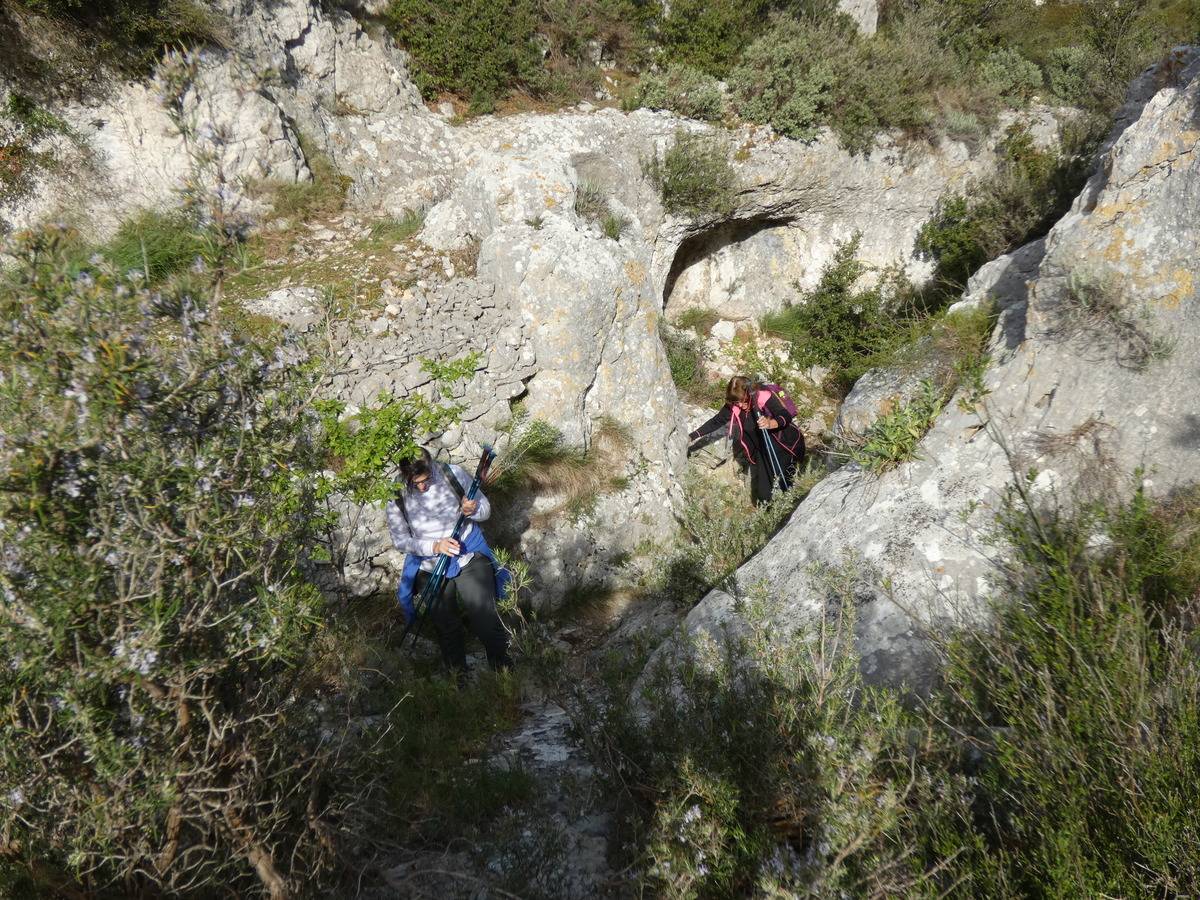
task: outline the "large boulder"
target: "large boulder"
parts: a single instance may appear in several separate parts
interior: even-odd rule
[[[1200,235],[1193,225],[1200,196],[1200,133],[1195,124],[1200,98],[1200,58],[1182,50],[1170,62],[1156,92],[1114,135],[1100,166],[1069,213],[1050,231],[1032,280],[1025,269],[1041,248],[998,264],[991,282],[1019,289],[1003,312],[993,340],[994,361],[985,378],[988,397],[974,413],[950,402],[920,444],[917,458],[877,477],[850,464],[820,483],[768,545],[737,572],[734,592],[713,591],[688,615],[683,629],[692,635],[740,627],[738,595],[761,589],[784,601],[778,625],[785,630],[821,613],[827,597],[813,564],[840,566],[853,559],[860,572],[858,641],[864,673],[875,680],[923,686],[932,670],[925,630],[932,624],[985,617],[992,564],[985,541],[1007,487],[1033,469],[1037,474],[1029,489],[1037,502],[1067,503],[1081,494],[1129,490],[1137,477],[1152,495],[1162,497],[1200,478],[1200,435],[1191,394],[1200,343]]]

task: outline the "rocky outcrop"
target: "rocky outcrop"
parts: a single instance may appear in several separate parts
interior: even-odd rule
[[[717,306],[727,320],[757,315],[792,298],[791,281],[811,286],[839,243],[862,230],[862,258],[880,266],[900,261],[918,278],[928,265],[910,253],[916,232],[944,190],[962,188],[995,165],[991,149],[973,155],[961,144],[908,149],[883,137],[867,155],[850,156],[829,133],[810,145],[779,138],[768,127],[720,131],[664,113],[580,107],[556,114],[488,117],[457,127],[425,108],[407,73],[406,57],[385,37],[368,36],[350,16],[306,0],[262,4],[224,0],[222,8],[236,23],[231,50],[196,59],[196,79],[184,98],[188,114],[222,160],[234,203],[249,204],[255,180],[309,178],[301,147],[322,149],[352,181],[350,200],[362,214],[397,215],[406,209],[428,211],[420,239],[436,249],[479,255],[477,275],[461,283],[418,291],[386,316],[373,312],[342,337],[351,362],[332,387],[353,404],[384,391],[421,389],[420,355],[456,355],[465,347],[486,348],[489,364],[465,390],[471,399],[465,425],[443,440],[459,456],[491,437],[517,393],[532,416],[551,422],[576,446],[587,447],[599,421],[612,418],[629,432],[629,486],[600,500],[594,522],[558,522],[522,538],[545,577],[542,595],[552,602],[577,583],[611,575],[611,563],[649,538],[661,539],[674,529],[686,432],[657,332],[658,315],[691,304]],[[70,114],[77,128],[96,126],[87,141],[99,188],[80,208],[104,229],[133,207],[164,204],[187,175],[187,157],[147,87],[126,84],[104,107]],[[728,219],[670,217],[643,173],[643,160],[663,152],[679,129],[704,130],[727,142],[738,181],[736,210]],[[378,523],[360,521],[346,542],[354,547],[354,590],[370,591],[389,580],[392,564],[385,545],[359,532]],[[615,240],[574,209],[585,183],[623,226]],[[1038,110],[1036,133],[1053,140],[1053,115]],[[47,214],[47,207],[27,204],[16,218]],[[136,112],[133,122],[119,119],[121,109]]]
[[[879,13],[877,0],[838,0],[838,10],[852,19],[858,27],[859,31],[865,35],[872,35],[877,31]]]
[[[1200,197],[1200,60],[1193,52],[1176,52],[1155,94],[1115,133],[1100,167],[1072,208],[1038,247],[993,264],[989,283],[1012,287],[993,341],[994,362],[984,378],[989,394],[974,413],[949,403],[920,445],[918,458],[878,477],[848,465],[818,485],[767,547],[740,569],[735,578],[739,594],[763,589],[784,602],[778,625],[786,630],[821,612],[828,597],[813,565],[841,565],[854,558],[860,571],[858,640],[864,672],[872,679],[921,685],[930,670],[923,630],[942,621],[969,621],[985,615],[991,564],[984,543],[1007,485],[1033,469],[1032,493],[1039,502],[1068,503],[1082,494],[1128,490],[1137,476],[1154,496],[1163,496],[1200,478],[1200,432],[1191,396],[1200,342],[1200,239],[1194,227],[1195,198]],[[689,614],[684,629],[693,635],[738,626],[738,602],[730,592],[713,591]]]

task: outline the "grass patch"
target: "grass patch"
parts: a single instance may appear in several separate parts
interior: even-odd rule
[[[388,217],[374,222],[370,227],[370,237],[372,242],[380,246],[388,246],[406,242],[418,234],[423,226],[425,217],[423,211],[406,210],[399,218]]]
[[[1091,348],[1097,346],[1112,350],[1120,365],[1141,372],[1172,357],[1176,344],[1174,340],[1156,330],[1150,306],[1132,304],[1114,276],[1098,277],[1078,270],[1070,274],[1052,309],[1052,328],[1056,334],[1066,337],[1083,337]]]
[[[194,219],[184,211],[176,210],[165,212],[146,209],[122,224],[111,241],[98,251],[121,272],[140,271],[153,283],[159,283],[190,268],[198,259],[203,261],[208,254],[209,242],[203,230]]]
[[[549,423],[529,417],[519,406],[505,429],[508,441],[494,464],[488,490],[501,502],[510,502],[520,494],[555,498],[559,501],[553,508],[539,512],[535,518],[543,523],[565,513],[572,522],[589,516],[601,496],[629,486],[624,474],[632,441],[626,428],[607,417],[598,421],[586,451],[567,444],[559,430]]]
[[[725,145],[718,137],[677,131],[671,145],[661,157],[656,155],[643,162],[643,172],[659,193],[664,207],[670,214],[691,217],[727,216],[734,210],[738,182]]]
[[[344,210],[346,194],[353,180],[340,173],[328,155],[317,147],[311,138],[301,132],[297,132],[298,141],[311,175],[310,181],[285,182],[266,182],[259,189],[269,193],[271,200],[271,216],[297,222],[303,222],[316,218],[333,216]]]
[[[675,320],[675,324],[678,328],[692,330],[698,337],[706,337],[721,318],[720,313],[710,307],[693,307],[682,312]]]
[[[477,832],[482,824],[508,806],[523,806],[531,801],[537,789],[533,777],[520,768],[500,769],[487,764],[487,746],[495,734],[514,728],[521,719],[518,683],[513,677],[483,673],[476,683],[460,690],[453,681],[442,677],[424,677],[411,682],[414,689],[387,715],[386,758],[390,759],[389,802],[409,812],[413,839],[434,846]]]
[[[598,184],[588,181],[581,181],[577,188],[574,203],[574,212],[585,222],[598,225],[601,220],[608,212],[608,202],[603,190]]]
[[[601,230],[604,235],[611,240],[619,242],[624,233],[630,227],[631,222],[628,217],[616,212],[608,212],[603,217],[601,221]]]
[[[698,337],[679,329],[660,327],[660,334],[672,379],[681,396],[694,404],[705,405],[715,401],[723,403],[723,386],[715,381],[707,372],[704,363],[702,342]]]

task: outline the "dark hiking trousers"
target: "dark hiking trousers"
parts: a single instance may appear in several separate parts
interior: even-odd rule
[[[743,471],[749,470],[750,483],[752,500],[755,505],[762,505],[768,503],[778,483],[773,474],[770,460],[765,458],[763,449],[757,435],[753,434],[756,444],[752,447],[756,457],[754,461],[748,460],[744,450],[738,441],[733,442],[734,456]],[[789,484],[793,483],[796,461],[792,455],[775,444],[775,450]]]
[[[429,615],[434,624],[443,658],[448,666],[461,671],[466,670],[465,634],[463,626],[464,614],[472,632],[483,643],[489,664],[493,670],[510,667],[511,661],[508,652],[508,636],[496,609],[495,576],[491,563],[485,556],[477,553],[455,578],[446,580],[439,597],[433,602]],[[428,579],[429,573],[420,572],[415,580],[414,593],[419,595]]]

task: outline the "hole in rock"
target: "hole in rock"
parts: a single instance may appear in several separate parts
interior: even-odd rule
[[[725,223],[711,230],[688,238],[679,247],[666,280],[664,291],[664,312],[672,319],[689,308],[708,308],[716,311],[722,318],[735,321],[757,318],[768,312],[780,309],[796,296],[795,281],[809,281],[808,261],[812,255],[812,239],[808,232],[785,220],[757,219]]]

